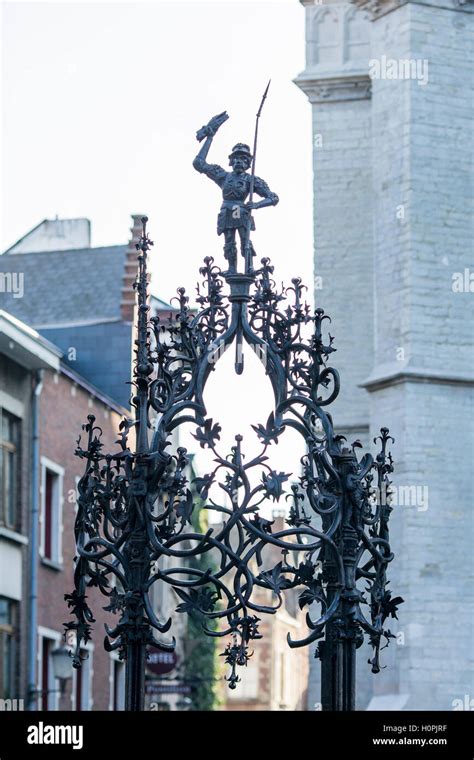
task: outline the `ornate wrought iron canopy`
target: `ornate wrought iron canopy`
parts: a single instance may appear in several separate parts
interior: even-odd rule
[[[198,292],[199,311],[193,312],[184,289],[178,289],[176,310],[164,321],[148,315],[147,262],[151,244],[143,217],[143,233],[138,247],[138,314],[132,403],[135,418],[122,421],[117,451],[104,453],[100,429],[92,415],[85,426],[86,442],[79,440],[76,452],[86,466],[78,487],[78,508],[75,526],[76,545],[75,590],[65,597],[75,616],[65,627],[76,634],[74,665],[80,667],[82,647],[89,640],[94,617],[87,600],[87,588],[96,585],[108,600],[105,609],[118,616],[118,622],[107,629],[106,650],[117,650],[126,661],[126,709],[143,710],[144,670],[147,644],[172,649],[173,641],[162,640],[172,621],[156,619],[151,596],[154,583],[169,584],[181,600],[179,612],[197,611],[209,636],[230,637],[224,653],[230,669],[228,680],[232,689],[238,680],[237,667],[247,665],[250,643],[259,637],[259,616],[277,612],[288,589],[299,589],[299,608],[306,610],[307,638],[288,641],[290,647],[300,647],[321,639],[316,653],[322,659],[323,709],[355,709],[355,651],[367,634],[373,649],[372,672],[380,671],[379,652],[392,636],[386,625],[402,600],[387,589],[386,568],[393,558],[389,542],[391,456],[387,449],[392,440],[386,428],[381,429],[379,454],[358,456],[359,441],[347,446],[345,437],[335,434],[328,408],[338,395],[339,373],[327,363],[334,349],[332,336],[324,334],[329,318],[320,307],[312,311],[303,299],[303,285],[297,277],[287,289],[277,289],[270,260],[263,257],[260,268],[247,274],[228,273],[224,276],[211,257],[204,260]],[[235,371],[243,372],[243,344],[248,343],[256,352],[273,387],[274,403],[270,416],[253,427],[262,450],[247,460],[239,433],[230,452],[220,450],[220,424],[207,416],[203,394],[208,377],[225,349],[236,346]],[[306,446],[299,474],[274,471],[269,463],[272,448],[289,427],[297,431]],[[172,447],[177,429],[191,424],[197,444],[212,451],[215,468],[189,482],[188,451],[182,446]],[[220,516],[221,524],[201,534],[190,527],[195,491],[207,508]],[[289,504],[284,531],[258,512],[262,504],[286,499]],[[256,589],[271,589],[273,603],[265,606],[254,601]],[[265,548],[271,546],[281,554],[275,566],[265,567]],[[191,566],[190,557],[210,557],[208,570]],[[222,620],[218,630],[208,626],[212,619]]]

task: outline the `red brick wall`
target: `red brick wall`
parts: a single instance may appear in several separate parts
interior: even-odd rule
[[[73,558],[75,554],[74,534],[75,502],[70,496],[76,492],[76,479],[83,474],[83,461],[74,455],[77,439],[89,414],[94,414],[103,432],[103,440],[107,450],[115,450],[120,416],[64,375],[56,375],[52,372],[46,372],[40,405],[40,454],[64,468],[63,495],[63,525],[62,544],[63,568],[59,570],[48,567],[39,558],[38,587],[38,625],[63,633],[63,623],[71,618],[63,595],[73,590]],[[93,710],[107,710],[109,706],[110,655],[103,649],[104,623],[107,619],[110,626],[117,618],[101,610],[107,603],[97,589],[90,589],[87,596],[97,622],[93,625],[93,642],[95,646],[92,659],[93,673]],[[61,709],[71,710],[70,681],[68,689],[60,704]],[[86,434],[82,433],[82,442],[86,441]]]

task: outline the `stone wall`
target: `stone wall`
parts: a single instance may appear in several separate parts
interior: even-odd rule
[[[392,520],[392,542],[397,556],[391,569],[391,589],[406,598],[391,629],[398,637],[384,653],[387,669],[374,679],[367,671],[365,645],[358,653],[358,709],[452,709],[454,700],[473,694],[472,663],[473,617],[472,420],[473,354],[470,277],[472,266],[472,167],[469,126],[472,119],[472,3],[438,2],[369,2],[358,0],[354,4],[302,2],[306,9],[307,67],[295,80],[312,102],[314,142],[314,205],[316,300],[333,318],[336,352],[331,363],[341,372],[341,394],[333,409],[337,428],[370,441],[383,424],[389,426],[396,440],[394,485],[398,488]],[[309,695],[310,709],[318,696],[318,662],[313,664]],[[389,78],[387,65],[398,78]]]

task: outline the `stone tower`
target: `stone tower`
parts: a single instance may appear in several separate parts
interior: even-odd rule
[[[358,709],[459,709],[467,694],[473,698],[473,554],[473,387],[474,371],[472,306],[474,301],[472,120],[474,99],[472,69],[474,4],[468,0],[356,0],[351,3],[301,1],[306,13],[306,69],[294,80],[310,100],[313,118],[315,299],[333,318],[331,329],[337,350],[332,363],[341,372],[342,388],[334,413],[340,431],[369,445],[382,424],[387,424],[396,439],[392,537],[396,560],[390,569],[393,591],[406,599],[390,629],[398,636],[384,652],[387,669],[374,678],[369,671],[366,644],[358,653]],[[313,661],[309,709],[319,700],[317,686],[319,663]]]

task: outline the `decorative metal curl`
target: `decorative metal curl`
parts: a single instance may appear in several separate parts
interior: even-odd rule
[[[65,626],[76,633],[74,664],[78,668],[84,644],[90,639],[93,614],[87,603],[87,589],[96,585],[109,601],[104,609],[119,616],[117,625],[106,628],[105,646],[127,660],[127,708],[141,709],[143,697],[132,692],[142,682],[146,645],[172,650],[174,644],[161,638],[171,627],[171,620],[157,620],[150,595],[155,582],[171,585],[181,601],[176,611],[197,613],[208,636],[232,638],[223,655],[232,670],[228,679],[231,689],[240,680],[235,668],[248,664],[250,642],[260,637],[257,614],[273,614],[281,607],[285,590],[299,588],[299,608],[307,608],[308,637],[294,642],[288,635],[289,647],[300,647],[327,636],[316,652],[325,661],[339,657],[342,645],[348,663],[367,632],[373,649],[372,672],[379,672],[381,643],[393,637],[385,625],[403,600],[386,589],[386,569],[393,557],[389,544],[388,525],[391,508],[386,499],[393,468],[387,428],[381,428],[379,456],[357,456],[358,441],[347,447],[343,436],[335,435],[331,417],[325,410],[339,394],[339,373],[326,362],[334,350],[332,337],[322,335],[327,316],[321,308],[312,311],[303,300],[303,286],[297,277],[289,288],[276,289],[271,261],[262,258],[261,268],[251,274],[231,274],[224,277],[230,292],[225,293],[223,275],[211,257],[205,258],[197,291],[200,311],[192,313],[184,288],[177,291],[176,310],[166,319],[147,317],[147,256],[151,244],[143,217],[143,232],[138,247],[138,318],[134,370],[133,420],[123,420],[116,452],[104,455],[101,432],[91,414],[85,426],[86,446],[79,439],[76,452],[86,465],[80,482],[75,532],[77,551],[74,592],[66,597],[75,618]],[[242,435],[237,435],[230,454],[219,452],[221,425],[208,417],[203,398],[206,382],[220,356],[232,343],[237,347],[235,371],[243,372],[243,342],[255,349],[273,386],[274,409],[266,421],[252,426],[262,448],[249,462],[244,459]],[[300,474],[273,471],[267,453],[289,427],[295,429],[306,443]],[[171,434],[183,424],[192,424],[196,443],[213,452],[215,468],[189,482],[189,452],[183,447],[171,450]],[[207,508],[222,515],[221,525],[202,534],[189,528],[197,494]],[[258,513],[261,504],[283,499],[290,503],[285,529],[278,530]],[[281,561],[266,569],[265,549],[270,546],[281,550]],[[353,709],[353,700],[343,704],[340,695],[331,695],[325,709]],[[194,568],[187,560],[197,555],[210,557],[208,570]],[[256,589],[271,590],[271,600],[265,605],[254,600]],[[217,630],[207,624],[217,618],[224,622]]]

